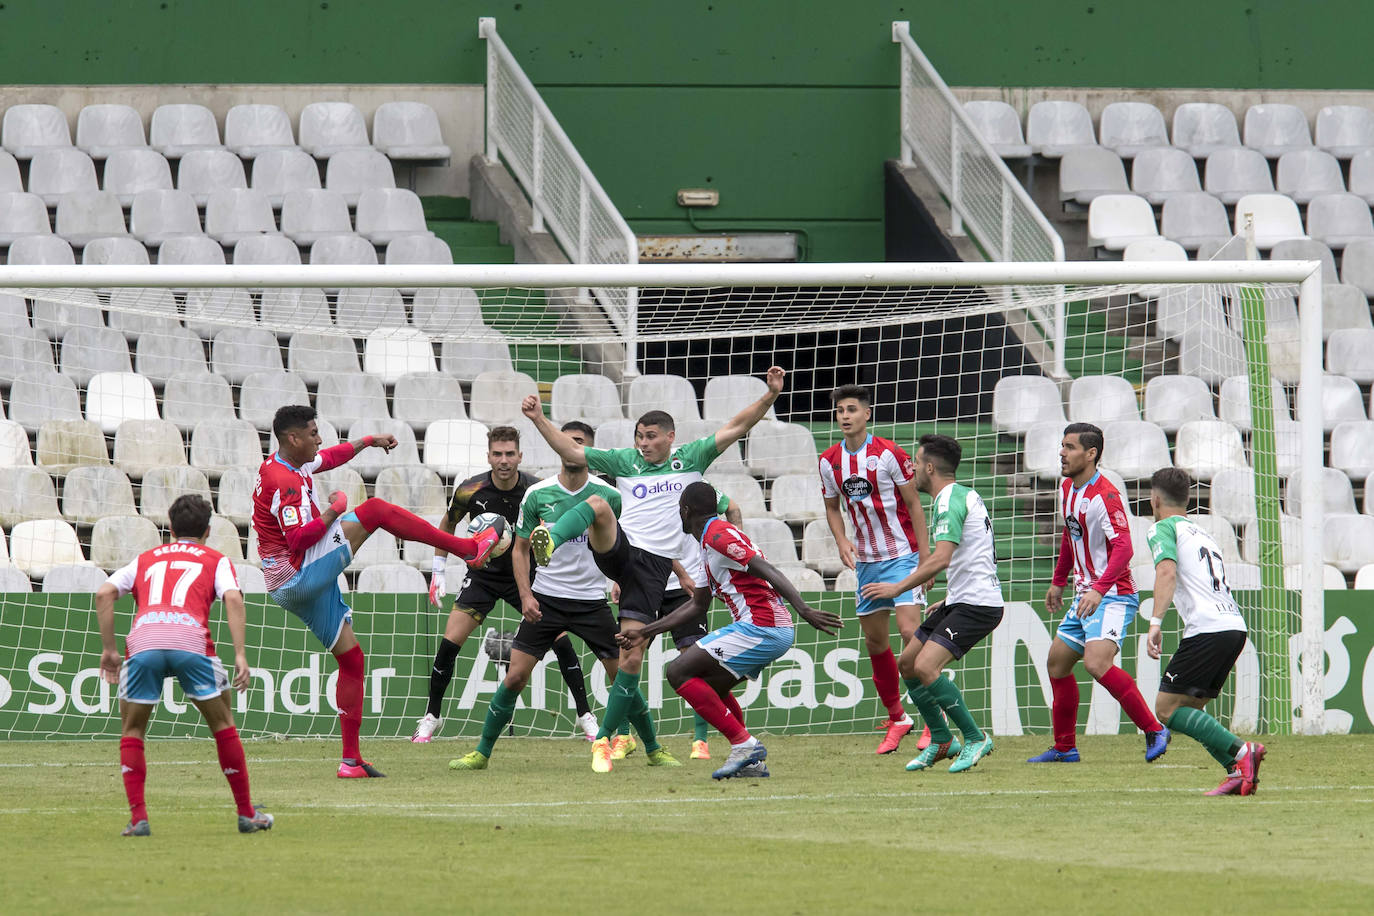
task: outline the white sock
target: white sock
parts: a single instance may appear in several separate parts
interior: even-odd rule
[[[735,749],[750,748],[758,744],[758,740],[751,735],[744,742],[737,744],[731,744],[732,750]]]
[[[899,720],[896,724],[902,725],[907,724],[915,724],[908,713],[904,712],[901,720]]]
[[[1249,743],[1242,743],[1240,750],[1236,753],[1235,760],[1237,764],[1244,758],[1249,751]]]

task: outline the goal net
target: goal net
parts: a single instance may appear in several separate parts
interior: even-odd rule
[[[1043,607],[1060,541],[1058,448],[1066,421],[1092,421],[1106,432],[1102,471],[1124,494],[1142,603],[1118,660],[1152,699],[1161,668],[1144,650],[1153,574],[1148,477],[1161,466],[1184,467],[1195,481],[1190,513],[1218,542],[1222,577],[1243,606],[1251,638],[1216,708],[1239,731],[1269,733],[1323,728],[1322,587],[1344,587],[1357,569],[1321,543],[1322,513],[1338,513],[1321,481],[1322,440],[1304,439],[1296,418],[1322,415],[1321,400],[1298,386],[1312,366],[1298,314],[1320,308],[1320,283],[1300,286],[1311,264],[1242,263],[1226,265],[781,265],[722,267],[291,268],[5,269],[0,379],[7,407],[0,472],[0,735],[13,739],[117,735],[116,690],[101,681],[93,594],[108,573],[168,536],[166,506],[181,492],[200,492],[216,507],[209,544],[234,559],[247,600],[251,686],[233,699],[245,735],[298,737],[336,735],[335,663],[302,625],[266,595],[250,519],[257,466],[275,450],[270,418],[281,404],[315,405],[324,444],[386,432],[400,441],[392,453],[370,449],[317,479],[317,491],[387,499],[437,523],[457,482],[487,470],[487,431],[502,424],[519,430],[523,470],[539,478],[558,472],[558,458],[518,410],[522,396],[537,393],[554,422],[586,419],[600,448],[632,447],[635,417],[656,408],[674,415],[678,443],[709,435],[760,394],[769,365],[787,369],[786,388],[767,419],[717,459],[705,476],[742,511],[745,530],[815,603],[846,619],[837,639],[799,625],[795,647],[738,691],[750,725],[771,733],[866,733],[885,717],[854,611],[855,574],[840,561],[821,499],[817,455],[840,439],[829,396],[835,386],[857,382],[873,392],[872,431],[913,453],[924,433],[953,435],[964,448],[957,476],[983,496],[992,518],[1007,614],[996,632],[950,670],[979,720],[1000,736],[1049,731],[1047,653],[1059,619]],[[340,580],[368,661],[363,736],[406,737],[425,710],[433,655],[466,569],[450,560],[444,608],[430,607],[426,591],[433,549],[375,532]],[[463,646],[444,707],[443,737],[474,737],[504,668],[500,637],[517,629],[519,612],[499,603]],[[575,710],[552,653],[538,667],[510,726],[515,734],[572,737]],[[693,718],[663,677],[675,650],[661,639],[649,651],[640,684],[665,735],[689,733]],[[1132,729],[1113,699],[1079,670],[1085,696],[1079,725],[1091,734]],[[199,718],[170,680],[150,728],[153,735],[200,735]],[[594,711],[603,709],[608,681],[588,649],[578,642]],[[219,606],[212,627],[220,658],[233,659]],[[129,598],[116,607],[120,645],[132,618]],[[1180,637],[1177,614],[1166,624],[1165,657]]]

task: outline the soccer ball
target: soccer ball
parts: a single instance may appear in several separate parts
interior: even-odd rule
[[[488,562],[506,553],[511,546],[513,535],[510,524],[502,515],[492,512],[477,514],[468,523],[467,532],[469,537],[474,537],[489,528],[495,528],[499,534],[499,541],[488,557]]]

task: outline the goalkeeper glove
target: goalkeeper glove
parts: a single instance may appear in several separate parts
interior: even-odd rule
[[[432,606],[439,609],[442,605],[442,601],[446,594],[446,558],[435,557],[432,562],[432,572],[429,590],[429,600]]]

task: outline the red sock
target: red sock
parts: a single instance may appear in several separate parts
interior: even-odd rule
[[[1098,680],[1120,704],[1137,728],[1145,732],[1159,731],[1162,726],[1150,710],[1133,679],[1121,667],[1113,666]]]
[[[361,646],[355,645],[352,649],[336,657],[339,667],[339,674],[336,690],[336,699],[339,710],[342,741],[342,755],[344,759],[361,760],[359,748],[359,736],[364,698],[365,658]]]
[[[722,694],[718,694],[725,708],[743,725],[744,721],[744,715],[736,697],[728,690]]]
[[[1052,706],[1052,719],[1056,750],[1067,751],[1076,747],[1076,727],[1080,702],[1080,694],[1078,682],[1073,675],[1059,678],[1050,677],[1053,697]]]
[[[887,709],[892,722],[900,721],[906,714],[900,700],[898,664],[890,646],[880,653],[870,655],[874,683],[881,701]]]
[[[122,776],[131,812],[130,823],[136,823],[148,818],[145,802],[146,765],[143,739],[131,737],[122,737],[119,745]]]
[[[741,720],[735,717],[718,694],[702,678],[692,678],[677,688],[677,692],[704,719],[724,735],[732,745],[744,742],[750,737]]]
[[[370,532],[380,528],[404,540],[418,541],[457,555],[465,560],[477,556],[478,546],[474,539],[446,534],[423,519],[398,506],[376,498],[370,498],[361,503],[352,510],[357,516],[361,524]]]
[[[223,774],[228,782],[235,800],[238,814],[249,818],[254,817],[255,811],[250,799],[249,779],[244,751],[236,727],[230,726],[213,734],[217,747],[218,758]]]

